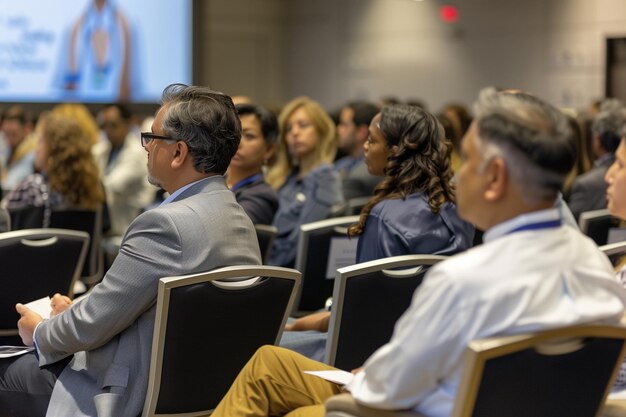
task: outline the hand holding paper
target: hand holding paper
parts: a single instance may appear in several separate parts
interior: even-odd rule
[[[33,346],[33,334],[37,324],[43,320],[42,316],[35,312],[25,305],[18,303],[16,306],[16,310],[20,315],[21,317],[18,321],[18,331],[24,345],[29,346]]]

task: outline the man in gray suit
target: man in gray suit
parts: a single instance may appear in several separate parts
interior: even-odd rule
[[[52,318],[46,320],[22,304],[15,306],[21,316],[18,325],[23,342],[36,347],[35,354],[25,355],[16,360],[0,359],[0,416],[136,416],[141,413],[146,393],[159,278],[211,270],[219,267],[242,264],[260,264],[260,254],[253,225],[226,185],[222,176],[238,146],[241,134],[239,118],[230,97],[202,87],[171,85],[163,93],[163,105],[156,116],[151,133],[142,133],[142,143],[147,152],[149,180],[169,192],[170,196],[162,205],[138,216],[131,224],[122,242],[119,254],[104,278],[87,297],[70,305],[66,297],[55,295],[52,301]]]

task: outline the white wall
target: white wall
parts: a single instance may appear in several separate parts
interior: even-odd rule
[[[242,87],[235,94],[247,92],[261,101],[284,101],[301,94],[309,95],[331,109],[352,98],[377,99],[384,95],[395,95],[402,99],[421,98],[435,111],[449,101],[472,102],[480,88],[489,85],[526,89],[558,105],[581,108],[604,94],[605,37],[626,37],[626,0],[455,0],[462,18],[454,25],[443,24],[438,17],[439,0],[381,0],[212,0],[209,19],[213,27],[208,35],[211,60],[210,79],[231,88]]]

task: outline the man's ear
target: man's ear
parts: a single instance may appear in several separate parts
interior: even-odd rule
[[[484,173],[487,183],[484,193],[484,197],[486,200],[491,202],[499,200],[505,193],[508,185],[508,175],[505,162],[501,157],[495,157],[490,162]]]
[[[172,168],[175,169],[182,167],[185,163],[186,159],[191,156],[189,156],[189,149],[187,144],[183,141],[177,141],[175,147],[173,151],[174,153],[171,165]]]

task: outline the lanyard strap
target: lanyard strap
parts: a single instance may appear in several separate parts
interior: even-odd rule
[[[258,173],[254,175],[244,179],[235,184],[232,188],[231,191],[236,191],[236,190],[256,181],[262,178],[262,173]]]
[[[516,228],[506,233],[509,234],[521,231],[535,230],[560,227],[562,223],[560,219],[556,220],[553,220],[535,223],[526,224]]]

